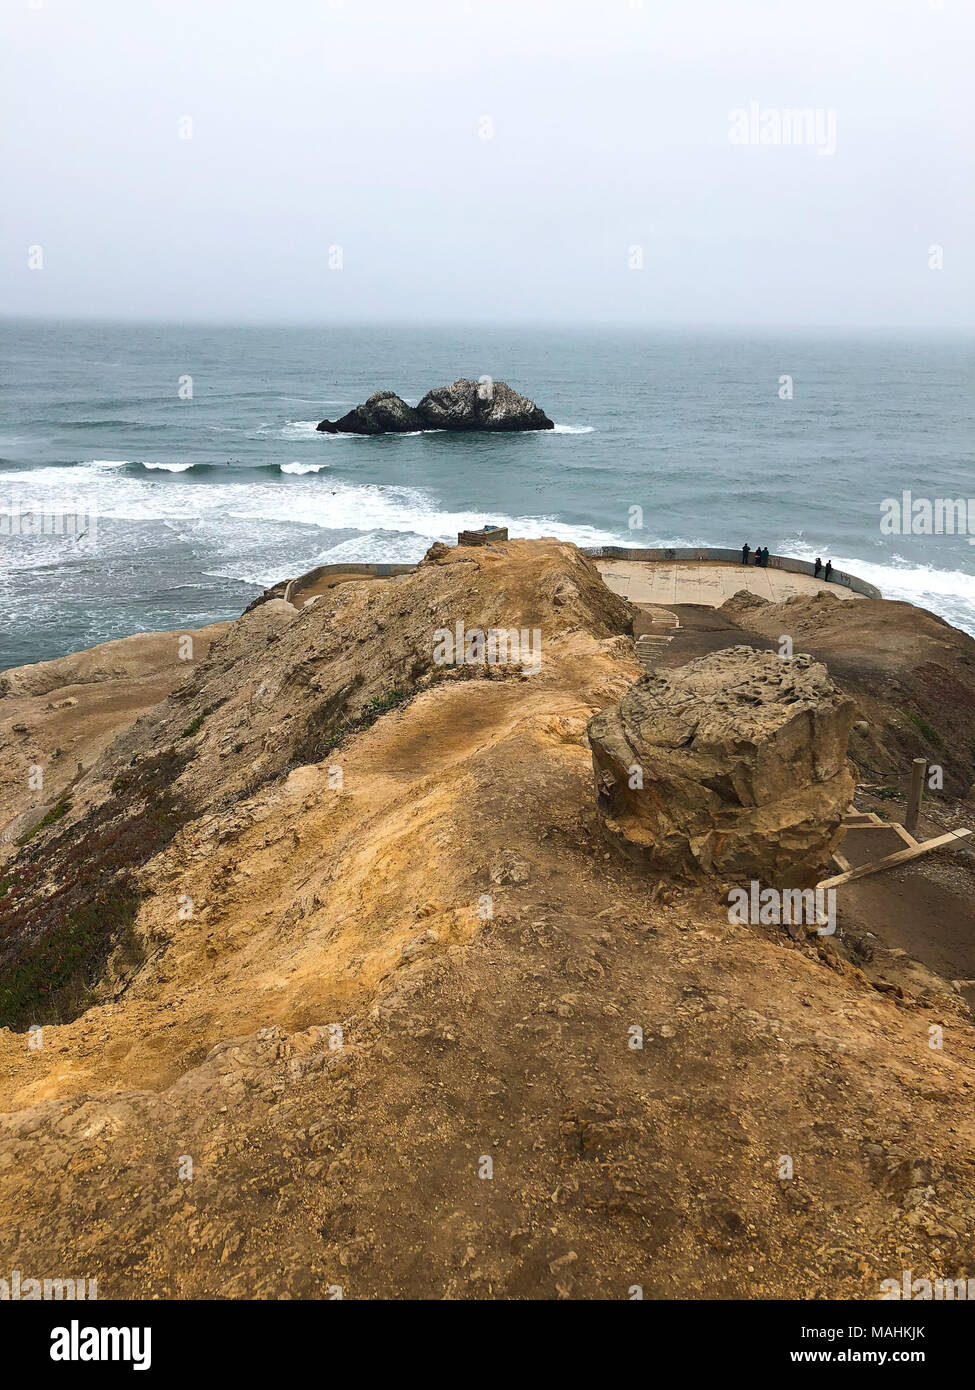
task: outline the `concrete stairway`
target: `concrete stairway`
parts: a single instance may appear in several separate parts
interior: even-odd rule
[[[649,672],[655,669],[656,662],[662,650],[668,646],[680,630],[680,624],[676,614],[667,609],[648,604],[636,605],[650,620],[650,628],[636,638],[635,644],[637,656],[645,671]]]

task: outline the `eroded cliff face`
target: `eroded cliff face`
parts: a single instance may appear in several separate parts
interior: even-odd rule
[[[626,1297],[635,1283],[649,1296],[869,1296],[904,1267],[959,1276],[970,1257],[975,1031],[951,989],[881,995],[822,938],[796,943],[780,932],[732,923],[717,883],[652,877],[607,849],[599,826],[586,722],[617,704],[638,677],[625,609],[574,548],[545,540],[447,552],[412,575],[342,584],[300,610],[274,598],[230,626],[181,686],[117,737],[72,789],[71,806],[2,864],[1,978],[14,1025],[0,1032],[0,1264],[38,1275],[64,1270],[99,1279],[99,1296],[328,1296],[335,1285],[348,1297]],[[540,632],[541,667],[497,663],[435,663],[434,645],[461,622],[465,632]],[[82,951],[56,989],[31,968],[66,964],[24,945],[61,941]],[[928,1048],[930,1022],[941,1020],[948,1042],[940,1053]],[[781,1181],[781,1155],[791,1156],[796,1177]],[[54,1020],[28,1034],[29,1014]]]
[[[28,832],[46,811],[62,803],[83,769],[89,768],[117,734],[157,704],[190,674],[193,661],[203,660],[212,642],[228,630],[228,622],[191,631],[192,660],[186,660],[188,631],[139,634],[53,660],[0,672],[0,845],[7,845]]]
[[[778,644],[782,635],[791,636],[795,651],[807,652],[826,664],[834,681],[857,702],[857,715],[849,749],[865,780],[875,781],[888,775],[898,779],[914,757],[923,757],[943,767],[945,790],[962,797],[975,785],[975,641],[931,613],[904,602],[866,599],[847,604],[826,591],[780,604],[730,600],[721,611],[746,632],[758,634]]]

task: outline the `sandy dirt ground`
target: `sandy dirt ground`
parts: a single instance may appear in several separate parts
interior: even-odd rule
[[[212,642],[230,626],[225,623],[185,632],[150,633],[109,642],[81,653],[0,673],[0,758],[6,773],[0,780],[0,842],[8,843],[26,831],[51,803],[56,803],[84,769],[90,767],[116,734],[156,705],[189,675],[189,663],[181,657],[187,635],[192,637],[195,661],[204,658]],[[30,775],[33,768],[42,769],[42,778]]]
[[[338,585],[301,612],[275,598],[232,625],[149,717],[122,729],[74,785],[71,809],[7,858],[0,914],[0,966],[26,960],[8,904],[24,904],[37,940],[57,940],[59,885],[72,921],[104,892],[104,872],[125,877],[133,916],[123,938],[93,941],[84,993],[51,988],[40,1045],[22,1020],[0,1030],[0,1264],[32,1273],[98,1277],[100,1297],[331,1297],[535,1298],[627,1298],[636,1283],[647,1297],[875,1297],[888,1276],[972,1276],[971,1216],[975,1199],[975,1026],[961,992],[920,964],[888,981],[881,952],[858,962],[839,942],[729,922],[725,883],[650,878],[611,853],[599,831],[585,721],[623,693],[640,673],[630,632],[634,616],[572,547],[546,540],[451,552],[411,576]],[[432,631],[455,621],[541,630],[544,656],[540,673],[430,665]]]
[[[634,561],[596,560],[595,564],[609,587],[633,603],[673,604],[699,604],[717,608],[743,588],[771,603],[781,603],[792,597],[813,594],[824,590],[843,600],[856,600],[862,597],[839,583],[826,583],[809,575],[766,567],[735,565],[718,562],[670,561]]]

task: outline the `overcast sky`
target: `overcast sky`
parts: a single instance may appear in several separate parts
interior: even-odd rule
[[[7,314],[226,320],[495,319],[780,325],[972,326],[975,282],[975,8],[970,0],[427,0],[4,0],[0,8],[2,209],[0,213],[0,309]],[[749,143],[757,133],[772,142],[783,108],[820,113],[804,143]]]

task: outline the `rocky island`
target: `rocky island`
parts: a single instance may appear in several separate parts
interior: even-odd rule
[[[432,389],[413,407],[392,391],[379,391],[336,421],[322,420],[317,426],[318,432],[375,435],[389,433],[413,433],[427,430],[501,432],[548,430],[554,428],[554,423],[533,401],[517,393],[504,382],[458,378],[450,385]]]

